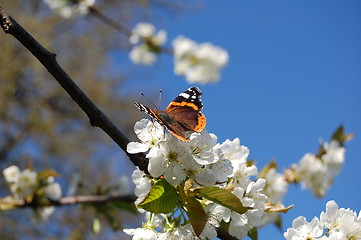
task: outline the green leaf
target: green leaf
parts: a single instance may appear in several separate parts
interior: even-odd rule
[[[185,207],[189,220],[196,235],[199,237],[203,230],[207,221],[208,217],[207,213],[204,210],[202,205],[201,204],[195,197],[191,196],[187,196],[183,191],[179,191],[178,193],[181,199],[181,203],[183,207]]]
[[[239,198],[229,191],[230,190],[223,189],[216,187],[204,187],[204,188],[197,191],[199,195],[218,204],[228,208],[231,210],[236,212],[242,214],[246,212],[251,208],[243,206]]]
[[[344,143],[349,141],[353,139],[354,138],[354,134],[346,134],[342,125],[341,124],[333,134],[331,138],[333,140],[337,140],[341,147]]]
[[[292,208],[293,208],[294,205],[289,205],[291,206],[286,207],[282,204],[275,204],[268,202],[267,202],[264,204],[265,208],[265,212],[273,212],[286,213]]]
[[[248,233],[248,236],[253,240],[258,240],[258,229],[256,227],[252,228]]]
[[[335,140],[339,142],[341,146],[343,143],[344,133],[344,129],[342,125],[340,125],[333,134],[331,138],[333,140]]]
[[[153,213],[166,213],[164,214],[171,212],[175,207],[178,201],[178,196],[176,192],[172,186],[164,179],[161,179],[153,185],[147,196],[145,198],[138,206],[144,209]]]

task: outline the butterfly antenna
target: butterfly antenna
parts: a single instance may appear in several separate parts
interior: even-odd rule
[[[145,96],[143,92],[141,92],[141,95],[151,103],[155,108],[155,109],[159,109],[158,108],[150,99]]]
[[[160,89],[159,98],[158,106],[160,110],[161,105],[161,101],[162,93],[163,92],[162,89]]]

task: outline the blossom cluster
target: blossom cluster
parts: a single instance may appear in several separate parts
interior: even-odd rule
[[[284,196],[287,192],[289,183],[287,182],[284,174],[277,172],[277,167],[275,162],[271,160],[271,163],[264,167],[261,171],[259,175],[260,178],[264,178],[266,181],[266,185],[264,189],[264,193],[268,196],[268,202],[276,205],[278,204],[282,204]],[[269,223],[276,222],[279,217],[280,213],[276,212],[266,212],[262,219],[262,227]]]
[[[345,158],[345,148],[341,145],[339,141],[333,139],[329,142],[323,143],[318,154],[306,153],[299,162],[292,167],[294,168],[303,188],[310,188],[313,193],[318,197],[323,197],[330,186],[333,182],[335,178],[339,173],[344,162]]]
[[[339,208],[335,201],[331,200],[326,205],[326,212],[321,212],[320,218],[314,217],[311,222],[307,222],[306,218],[302,216],[295,219],[292,224],[292,228],[288,228],[284,235],[287,240],[304,240],[309,239],[330,240],[334,240],[361,239],[361,213],[357,214],[357,213],[349,209]]]
[[[69,18],[73,16],[78,14],[80,15],[84,15],[88,13],[89,9],[89,7],[94,5],[95,1],[96,0],[44,0],[45,5],[46,4],[52,9],[56,11],[64,18]]]
[[[215,46],[210,43],[205,43],[199,44],[189,39],[182,36],[178,36],[173,42],[174,52],[174,70],[175,74],[180,75],[184,75],[189,83],[193,83],[197,82],[202,83],[214,82],[219,80],[220,76],[220,70],[227,64],[228,60],[228,53],[223,49],[219,47]]]
[[[210,43],[203,43],[199,44],[188,38],[181,36],[176,37],[173,42],[173,50],[167,49],[164,45],[167,40],[167,33],[163,30],[157,31],[152,24],[144,22],[140,22],[132,29],[129,37],[129,41],[132,46],[129,56],[132,62],[136,64],[151,65],[155,63],[159,54],[164,52],[173,54],[174,62],[174,74],[184,76],[189,83],[206,83],[215,82],[220,79],[220,71],[228,62],[228,52],[220,47],[214,45]],[[94,5],[95,0],[43,0],[49,7],[57,12],[64,18],[69,18],[75,15],[84,15],[88,13],[90,7]]]
[[[155,27],[151,24],[143,22],[139,22],[132,31],[132,35],[131,35],[129,40],[133,47],[129,54],[130,59],[135,63],[140,64],[149,65],[153,64],[156,60],[157,56],[161,50],[161,46],[166,42],[167,38],[166,32],[163,30],[161,30],[156,33]]]
[[[40,173],[35,172],[30,169],[25,169],[21,171],[17,166],[13,165],[3,170],[3,174],[6,182],[9,188],[12,198],[19,200],[23,200],[26,202],[30,202],[34,201],[41,202],[41,199],[49,199],[55,201],[60,199],[62,195],[61,187],[60,187],[59,183],[54,182],[54,175],[55,175],[53,171],[44,171]],[[36,210],[36,215],[37,219],[45,219],[56,209],[53,207],[44,207]]]
[[[165,133],[162,125],[144,118],[135,124],[134,130],[141,142],[130,142],[126,148],[129,153],[147,152],[146,156],[149,160],[148,170],[153,178],[161,177],[174,187],[181,186],[185,187],[186,183],[192,182],[191,188],[197,189],[209,186],[215,186],[219,188],[228,190],[239,199],[243,206],[250,209],[242,214],[217,203],[205,199],[199,200],[205,208],[208,218],[207,222],[199,238],[204,239],[214,239],[217,235],[216,229],[222,221],[229,223],[229,234],[241,240],[254,227],[260,226],[264,211],[264,206],[267,200],[264,190],[266,181],[260,178],[256,179],[258,172],[257,167],[247,162],[249,151],[247,147],[241,145],[238,137],[232,141],[228,140],[222,143],[217,143],[217,136],[204,130],[200,133],[193,133],[187,143],[179,140],[171,134]],[[149,220],[142,228],[132,229],[125,229],[126,233],[133,235],[133,239],[139,239],[140,235],[147,239],[168,239],[164,236],[177,236],[177,239],[193,239],[197,238],[189,222],[176,220],[170,221],[168,215],[163,229],[157,232],[153,221]],[[140,170],[135,170],[132,176],[133,181],[136,185],[135,192],[137,198],[136,205],[144,200],[152,186],[152,180]]]
[[[218,81],[220,77],[220,70],[228,63],[228,54],[225,50],[210,43],[206,43],[198,44],[190,39],[186,38],[182,36],[178,36],[173,42],[174,68],[174,74],[185,76],[187,81],[191,83],[206,83]],[[130,58],[134,63],[141,64],[150,65],[154,63],[158,54],[162,53],[162,45],[165,44],[167,36],[164,30],[157,32],[152,24],[141,22],[136,25],[133,30],[129,40],[133,47],[129,54]]]

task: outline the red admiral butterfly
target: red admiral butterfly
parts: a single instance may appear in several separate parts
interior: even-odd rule
[[[202,93],[198,87],[192,87],[179,94],[168,106],[164,112],[158,109],[153,110],[139,103],[135,102],[135,106],[141,111],[149,115],[155,119],[161,124],[165,126],[171,134],[172,133],[176,137],[181,140],[188,142],[190,141],[189,137],[188,132],[201,132],[205,128],[206,124],[206,119],[204,115],[200,111],[202,110],[203,106],[201,99]]]

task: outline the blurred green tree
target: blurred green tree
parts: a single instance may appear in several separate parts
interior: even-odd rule
[[[107,187],[120,184],[120,175],[128,173],[135,168],[109,137],[97,128],[92,128],[87,117],[38,61],[18,42],[1,32],[0,59],[0,163],[1,170],[14,164],[22,168],[30,165],[37,169],[52,168],[59,172],[63,187],[63,194],[66,195],[74,179],[80,176],[80,180],[77,184],[76,194],[87,194],[108,192]],[[152,18],[159,13],[182,13],[188,3],[162,0],[154,1],[139,1],[121,0],[97,1],[94,9],[87,15],[64,19],[41,1],[12,0],[3,2],[1,6],[30,32],[46,48],[57,54],[57,60],[78,85],[112,120],[128,136],[133,136],[133,126],[139,113],[130,102],[137,97],[131,92],[124,91],[134,70],[129,64],[125,67],[129,49],[129,32],[116,30],[111,24],[105,22],[100,13],[125,27],[130,29],[134,22]],[[122,232],[102,231],[99,236],[92,233],[91,227],[98,208],[83,206],[69,206],[57,211],[50,220],[40,224],[33,225],[30,220],[32,215],[31,209],[20,209],[1,213],[0,224],[0,239],[99,239],[124,236]],[[115,217],[113,223],[120,223],[126,218],[127,222],[136,221],[136,217],[124,211],[111,215]],[[4,193],[6,186],[2,180],[0,187]],[[115,52],[122,53],[115,57],[111,55]]]

